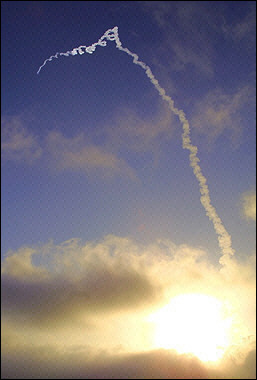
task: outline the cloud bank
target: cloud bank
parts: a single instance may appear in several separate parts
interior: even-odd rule
[[[253,358],[255,326],[255,276],[253,263],[254,257],[243,263],[239,263],[233,258],[228,265],[218,268],[209,262],[207,253],[201,249],[183,245],[177,246],[169,240],[160,240],[148,245],[142,245],[130,239],[109,235],[102,240],[84,243],[77,239],[71,239],[57,246],[51,242],[41,247],[24,247],[15,252],[9,252],[2,264],[2,378],[188,378],[232,378],[244,378],[246,372],[253,379],[255,366]],[[226,304],[227,317],[234,319],[231,331],[231,343],[218,367],[203,363],[189,354],[179,354],[172,350],[158,349],[154,344],[154,327],[146,318],[153,312],[169,302],[172,297],[186,293],[202,293],[216,297]]]

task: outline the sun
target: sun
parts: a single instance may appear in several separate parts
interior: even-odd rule
[[[179,353],[190,353],[196,356],[203,361],[216,361],[223,356],[229,344],[229,339],[230,319],[225,317],[222,302],[212,296],[201,294],[182,294],[171,299],[170,303],[150,316],[149,320],[155,324],[155,329],[154,346],[167,349],[174,349]]]

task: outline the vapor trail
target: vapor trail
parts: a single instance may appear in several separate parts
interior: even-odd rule
[[[208,185],[205,177],[202,172],[201,168],[199,164],[200,160],[197,156],[197,147],[191,143],[189,122],[186,118],[184,111],[179,109],[174,106],[174,102],[171,97],[167,95],[164,89],[160,85],[158,81],[154,76],[149,66],[139,60],[138,54],[132,53],[128,48],[123,48],[118,33],[118,28],[117,26],[112,29],[107,30],[101,38],[95,43],[88,47],[84,46],[81,46],[65,53],[56,53],[56,55],[51,57],[42,64],[37,73],[39,73],[41,69],[46,63],[46,62],[58,57],[58,54],[67,56],[69,55],[84,54],[84,52],[92,54],[95,50],[97,45],[106,46],[106,40],[115,41],[116,46],[119,50],[124,52],[133,58],[133,63],[139,66],[143,69],[153,85],[159,93],[163,100],[167,102],[171,111],[178,116],[183,128],[182,138],[183,148],[189,150],[189,160],[195,176],[198,182],[201,195],[200,200],[205,210],[208,217],[212,222],[217,235],[220,248],[222,252],[222,256],[219,261],[223,266],[228,258],[234,254],[231,242],[231,238],[211,202]],[[84,47],[85,51],[82,50]]]

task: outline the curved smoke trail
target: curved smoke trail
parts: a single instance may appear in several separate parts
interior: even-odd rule
[[[170,110],[179,117],[183,128],[182,140],[183,144],[183,148],[189,150],[189,160],[195,176],[198,182],[201,195],[200,199],[208,217],[212,221],[222,253],[222,257],[220,259],[220,263],[224,265],[227,259],[234,254],[231,242],[231,238],[211,202],[208,185],[206,179],[203,174],[199,163],[200,161],[197,155],[198,148],[191,143],[189,122],[186,118],[184,111],[179,109],[174,106],[174,102],[171,98],[159,84],[158,80],[154,76],[149,66],[139,60],[138,54],[132,53],[128,48],[123,48],[118,33],[118,27],[116,26],[112,29],[107,30],[101,38],[95,43],[90,46],[81,46],[65,53],[57,53],[55,55],[44,61],[43,65],[39,67],[38,74],[47,61],[52,61],[52,58],[58,58],[58,55],[65,55],[65,56],[88,53],[92,54],[95,50],[97,45],[102,46],[106,46],[106,40],[115,41],[116,46],[119,50],[124,52],[133,58],[133,63],[140,66],[143,69],[150,80],[164,101],[168,102]]]

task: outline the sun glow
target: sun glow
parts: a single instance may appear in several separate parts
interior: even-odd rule
[[[229,344],[229,333],[231,320],[224,315],[223,304],[217,299],[208,295],[198,294],[185,294],[173,297],[170,303],[150,316],[150,321],[155,322],[155,331],[154,346],[167,349],[174,349],[179,353],[190,353],[196,356],[203,361],[216,361],[223,356]]]

